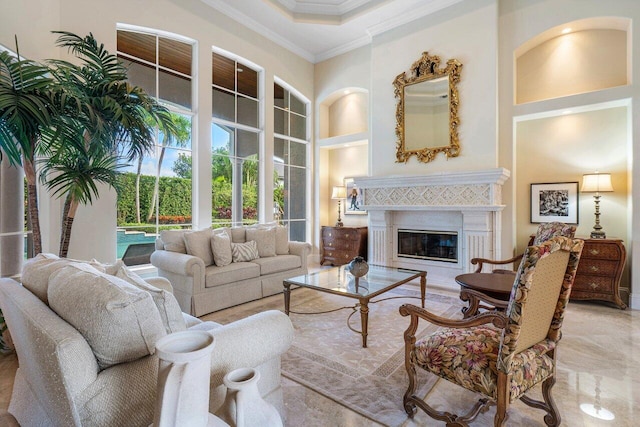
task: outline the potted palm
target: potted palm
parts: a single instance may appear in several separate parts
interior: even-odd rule
[[[79,205],[90,203],[99,196],[99,184],[105,184],[118,190],[118,171],[129,162],[141,157],[153,147],[157,127],[167,139],[174,139],[177,133],[177,128],[168,109],[160,105],[142,89],[127,82],[127,70],[114,54],[109,53],[91,34],[83,37],[67,32],[56,32],[60,35],[57,42],[58,46],[69,49],[80,61],[80,65],[64,61],[50,61],[53,76],[62,89],[58,94],[64,94],[66,102],[59,102],[62,112],[56,121],[56,125],[47,135],[49,139],[49,155],[44,159],[40,176],[45,187],[55,195],[65,198],[60,244],[60,256],[65,257],[68,251],[73,222]]]

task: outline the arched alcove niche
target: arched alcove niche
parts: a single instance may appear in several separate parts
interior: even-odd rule
[[[332,93],[319,103],[320,115],[320,138],[323,139],[339,137],[349,135],[361,134],[368,132],[368,111],[369,95],[366,89],[355,87],[345,87]],[[361,135],[356,138],[361,139]]]
[[[515,68],[515,104],[520,104],[585,93],[629,84],[631,68],[630,51],[631,43],[630,36],[631,20],[627,18],[611,17],[599,17],[569,22],[552,28],[525,42],[514,52]]]

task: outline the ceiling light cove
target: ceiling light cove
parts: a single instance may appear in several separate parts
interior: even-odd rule
[[[300,22],[333,25],[338,25],[360,15],[368,13],[373,9],[381,5],[392,2],[392,0],[262,0],[273,6],[289,19],[294,22]]]

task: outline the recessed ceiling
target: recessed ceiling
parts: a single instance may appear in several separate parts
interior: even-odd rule
[[[240,0],[202,0],[203,2],[269,39],[314,63],[324,60],[370,43],[373,36],[448,7],[464,0]]]

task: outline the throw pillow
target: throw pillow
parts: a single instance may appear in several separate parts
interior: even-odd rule
[[[261,258],[266,257],[271,257],[276,256],[276,228],[247,228],[246,233],[246,237],[248,241],[255,241],[257,245],[259,255]]]
[[[230,235],[226,233],[216,233],[212,236],[211,243],[214,261],[216,265],[222,267],[230,264],[233,260]]]
[[[287,227],[283,226],[275,226],[276,234],[276,255],[285,255],[289,254],[289,240],[288,231]]]
[[[56,254],[42,253],[24,263],[21,275],[21,282],[23,286],[35,295],[46,304],[48,304],[48,299],[47,294],[50,275],[73,262],[89,264],[101,272],[105,272],[105,267],[97,261],[93,260],[91,262],[79,261],[63,258],[59,258]]]
[[[231,239],[233,243],[246,243],[245,227],[240,226],[242,227],[233,227],[230,229],[231,235]]]
[[[148,283],[135,273],[129,270],[122,261],[118,261],[119,268],[114,275],[139,289],[150,293],[154,303],[160,315],[161,320],[167,333],[177,332],[186,330],[186,325],[179,305],[176,299],[170,292],[156,288]]]
[[[198,257],[203,260],[205,267],[214,264],[212,249],[211,251],[211,238],[213,233],[212,229],[209,228],[198,231],[184,232],[184,240],[187,254]]]
[[[185,232],[182,230],[161,230],[160,233],[160,238],[162,241],[164,246],[164,250],[181,253],[187,253],[185,243],[183,236]]]
[[[160,316],[149,292],[143,291],[116,277],[102,273],[86,264],[70,264],[51,275],[48,290],[49,306],[62,318],[78,330],[90,345],[101,369],[121,363],[135,360],[154,353],[156,341],[166,335]]]
[[[231,243],[232,251],[232,256],[233,262],[247,262],[259,258],[259,255],[256,242],[254,241],[251,241],[243,243]]]

